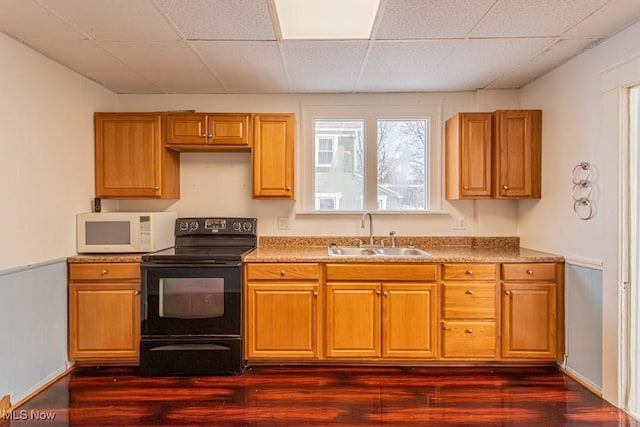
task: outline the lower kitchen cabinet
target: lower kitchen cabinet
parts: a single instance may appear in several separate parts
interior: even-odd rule
[[[320,316],[319,265],[314,263],[259,263],[246,265],[246,320],[245,325],[246,359],[316,359],[320,357]]]
[[[502,264],[502,358],[553,359],[557,357],[557,346],[560,341],[557,336],[558,314],[556,272],[556,264],[550,263],[530,264]]]
[[[435,278],[435,265],[327,264],[327,268],[325,337],[327,358],[405,358],[428,359],[436,357],[436,337],[435,328],[437,312],[437,298]],[[375,278],[379,281],[371,282],[370,278]]]
[[[140,263],[74,263],[69,265],[69,359],[75,361],[79,365],[137,365],[139,360],[140,326]]]
[[[441,300],[441,355],[444,359],[487,360],[495,360],[498,356],[497,315],[498,305],[496,287],[496,264],[443,264],[442,269]]]

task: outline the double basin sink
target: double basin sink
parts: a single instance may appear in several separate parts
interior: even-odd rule
[[[382,247],[378,248],[358,247],[347,247],[333,246],[333,245],[328,248],[328,256],[345,257],[381,257],[385,256],[402,257],[429,257],[430,254],[420,249],[409,247]]]

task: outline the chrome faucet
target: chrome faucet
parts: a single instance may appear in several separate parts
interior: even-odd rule
[[[373,233],[372,222],[372,215],[368,212],[364,212],[362,216],[361,228],[364,229],[365,227],[365,217],[368,216],[369,218],[369,245],[373,245],[374,243]]]
[[[396,246],[396,232],[394,231],[390,231],[389,236],[390,236],[391,246],[393,248],[397,247]]]

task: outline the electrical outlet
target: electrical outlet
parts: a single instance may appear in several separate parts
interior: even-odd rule
[[[290,224],[289,217],[277,217],[278,223],[278,229],[281,230],[289,230],[290,228]]]
[[[466,222],[465,217],[454,217],[453,222],[454,222],[453,227],[454,230],[462,230],[466,229]]]

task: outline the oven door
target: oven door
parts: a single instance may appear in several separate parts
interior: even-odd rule
[[[143,337],[198,336],[224,335],[229,336],[241,336],[242,300],[241,296],[242,282],[242,269],[240,263],[211,264],[206,266],[189,264],[177,265],[156,265],[142,263],[142,290],[141,333]]]

